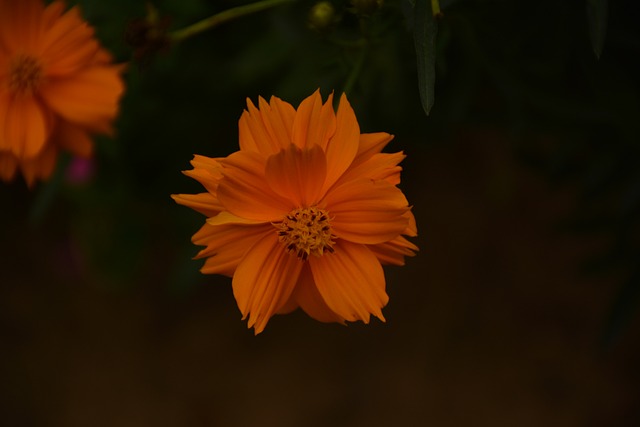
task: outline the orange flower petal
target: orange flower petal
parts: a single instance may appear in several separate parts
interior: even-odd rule
[[[3,50],[2,42],[0,38],[0,81],[5,82],[10,71],[9,63],[9,59],[7,55]],[[8,96],[8,85],[5,83],[0,84],[0,97]]]
[[[65,8],[64,2],[58,1],[53,1],[46,7],[43,13],[42,22],[43,28],[47,29],[54,25],[59,18],[63,15]],[[51,36],[49,33],[47,39]]]
[[[418,251],[418,247],[402,236],[398,236],[398,237],[388,242],[375,245],[368,246],[369,248],[382,264],[389,264],[401,266],[405,264],[405,256],[415,256],[415,252]]]
[[[37,156],[43,148],[48,137],[49,131],[47,124],[47,119],[43,110],[38,101],[30,96],[13,96],[5,112],[4,118],[0,116],[0,123],[4,120],[4,124],[0,129],[4,126],[4,132],[5,144],[8,141],[12,151],[18,158],[27,158]]]
[[[32,53],[36,48],[42,33],[41,29],[42,15],[44,9],[43,2],[36,0],[5,1],[0,1],[0,39],[5,46],[10,50],[22,50],[23,52]]]
[[[12,25],[12,9],[17,2],[11,2],[4,0],[0,2],[0,55],[5,50],[11,50],[15,49],[15,37]]]
[[[321,295],[316,286],[310,267],[307,264],[302,271],[297,285],[295,290],[294,297],[298,305],[311,317],[322,322],[336,322],[344,324],[345,319],[330,309]]]
[[[295,109],[289,104],[276,97],[272,97],[269,104],[261,96],[259,99],[259,111],[254,105],[250,99],[247,99],[248,110],[244,111],[239,121],[239,137],[240,149],[244,151],[252,151],[261,153],[266,156],[279,152],[282,149],[287,147],[292,142],[291,135],[293,123],[295,115]]]
[[[274,154],[291,144],[291,135],[293,120],[295,116],[295,111],[291,105],[273,97],[271,101],[274,104],[267,103],[261,96],[259,99],[259,112],[269,137],[273,141],[271,146],[275,147]]]
[[[272,191],[265,180],[265,159],[258,153],[247,151],[240,151],[230,155],[224,162],[223,178],[220,182],[217,193],[218,198],[224,207],[233,214],[243,218],[265,221],[275,221],[280,219],[294,208],[293,203],[281,197]]]
[[[111,133],[110,123],[115,117],[118,111],[118,101],[123,92],[124,88],[120,75],[120,66],[104,67],[93,67],[78,73],[69,78],[53,80],[40,88],[40,94],[48,106],[65,119],[75,124],[79,124],[91,130],[103,133]]]
[[[286,252],[274,233],[263,237],[250,248],[236,269],[233,279],[233,292],[244,319],[249,316],[248,328],[253,326],[256,334],[262,332],[270,318],[274,314],[288,302],[298,280],[303,264],[297,257]]]
[[[208,257],[200,272],[206,274],[223,274],[228,276],[232,276],[240,262],[248,250],[259,240],[268,234],[273,234],[273,228],[270,224],[261,226],[246,226],[229,224],[225,225],[213,226],[209,224],[205,224],[192,238],[193,243],[200,245],[207,246],[197,254],[196,258]]]
[[[404,236],[398,236],[393,240],[375,245],[368,246],[382,264],[404,265],[406,256],[415,256],[415,254],[419,249],[416,245],[409,241]],[[417,236],[417,231],[416,222],[413,214],[410,209],[402,215],[408,220],[407,227],[402,234],[409,236]]]
[[[50,11],[48,7],[44,18],[51,23],[43,38],[41,56],[45,59],[47,76],[62,76],[74,72],[90,63],[99,50],[99,43],[93,38],[94,30],[81,18],[78,7],[74,7],[54,21],[52,17],[58,12],[57,7]]]
[[[323,105],[319,90],[317,90],[310,96],[302,101],[297,110],[293,124],[292,139],[293,143],[302,148],[308,147],[316,144],[325,149],[329,140],[336,131],[336,119],[332,104],[333,100],[333,93],[329,96],[327,102]]]
[[[182,172],[187,176],[191,177],[201,183],[208,191],[214,195],[216,195],[219,182],[223,177],[222,170],[222,165],[219,158],[211,158],[199,155],[195,155],[191,163],[194,169]]]
[[[24,177],[29,187],[32,187],[37,179],[43,180],[49,178],[55,168],[58,152],[57,146],[56,148],[54,144],[47,144],[43,150],[36,157],[20,160],[20,168]]]
[[[400,173],[402,169],[398,164],[406,157],[402,152],[390,154],[384,153],[375,154],[358,164],[354,164],[345,172],[336,185],[340,185],[343,183],[362,177],[366,177],[375,180],[384,180],[393,185],[398,185],[400,182]]]
[[[248,219],[239,217],[227,211],[223,211],[218,214],[212,217],[207,219],[207,223],[211,225],[241,224],[248,225],[265,224],[265,221],[255,220]]]
[[[292,142],[292,134],[293,124],[295,119],[296,111],[292,105],[275,96],[272,96],[269,102],[271,109],[270,119],[276,121],[282,121],[282,127],[287,136],[286,140],[288,145],[288,143]]]
[[[324,193],[332,186],[347,169],[354,159],[358,150],[360,133],[360,129],[354,112],[344,93],[341,97],[336,120],[336,128],[335,133],[331,138],[326,146],[327,170],[327,176],[323,187]]]
[[[201,193],[199,194],[176,194],[171,196],[178,204],[189,207],[202,214],[208,217],[212,217],[216,215],[221,211],[225,209],[214,196],[209,193]]]
[[[257,130],[252,131],[252,118],[249,112],[245,111],[242,114],[238,124],[239,130],[239,146],[241,151],[248,151],[262,153],[261,148],[262,146],[257,144],[256,139],[260,138],[254,138],[253,133],[257,132]],[[271,147],[265,147],[267,148],[263,154],[268,155],[269,149]]]
[[[257,152],[267,156],[280,150],[280,142],[275,139],[268,131],[261,112],[255,106],[251,100],[247,99],[248,110],[244,111],[239,121],[240,147],[242,151],[248,151]]]
[[[357,156],[357,158],[363,160],[377,153],[380,153],[385,146],[394,138],[394,136],[383,132],[379,132],[377,133],[365,133],[360,135],[359,146]]]
[[[99,49],[95,54],[92,59],[92,65],[102,66],[111,64],[114,60],[113,56],[109,52],[102,48]],[[121,71],[123,71],[127,68],[127,64],[121,64]]]
[[[343,241],[337,241],[334,254],[328,254],[318,257],[313,257],[309,260],[315,283],[322,298],[330,309],[338,315],[349,321],[362,320],[365,324],[370,321],[370,313],[384,321],[381,309],[388,301],[388,297],[385,291],[385,280],[383,271],[380,263],[375,256],[366,246]]]
[[[333,217],[331,223],[333,232],[337,237],[358,243],[369,244],[376,244],[391,240],[401,234],[407,227],[408,219],[403,215],[409,208],[405,197],[399,189],[385,181],[376,181],[364,178],[348,182],[329,191],[324,200],[329,211]]]
[[[224,158],[213,158],[205,156],[199,155],[194,155],[194,156],[190,163],[194,168],[200,169],[204,169],[212,173],[220,173],[222,166],[221,160]]]
[[[10,97],[8,93],[1,93],[2,88],[0,85],[0,150],[5,151],[12,151],[12,145],[6,134],[6,123],[10,100]],[[0,78],[2,78],[1,74]]]
[[[294,293],[292,293],[287,302],[277,310],[275,314],[288,314],[294,311],[299,308],[299,305],[295,297],[295,291],[294,289]]]
[[[413,237],[417,236],[417,227],[415,217],[411,210],[405,213],[405,215],[408,219],[408,224],[407,229],[401,234],[407,235],[411,237]]]
[[[0,151],[0,177],[3,181],[7,182],[11,181],[14,177],[17,169],[18,163],[17,159],[11,152],[5,151]]]
[[[65,149],[78,156],[86,158],[91,157],[93,150],[93,143],[91,138],[85,130],[77,126],[75,126],[63,120],[59,120],[56,126],[54,138],[60,148]]]
[[[292,201],[295,207],[308,207],[320,200],[322,185],[325,179],[327,165],[325,155],[322,149],[316,145],[303,149],[291,144],[288,148],[268,157],[265,173],[266,181],[274,192],[283,196]]]

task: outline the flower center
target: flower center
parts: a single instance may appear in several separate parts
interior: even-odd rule
[[[17,93],[33,93],[39,85],[42,79],[42,68],[40,62],[36,59],[27,55],[22,54],[13,59],[10,67],[9,80],[9,87],[12,92]]]
[[[333,253],[334,236],[331,232],[330,218],[325,210],[313,207],[295,209],[286,216],[281,223],[274,224],[278,230],[279,241],[283,243],[289,252],[295,252],[299,258],[305,261],[308,259],[309,255],[320,256],[326,251]]]

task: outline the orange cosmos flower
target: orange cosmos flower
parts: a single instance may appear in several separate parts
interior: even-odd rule
[[[336,114],[332,106],[332,95],[324,104],[317,91],[301,103],[297,111],[289,104],[275,97],[268,103],[260,97],[258,110],[250,101],[239,122],[240,150],[225,158],[212,158],[196,155],[192,161],[193,169],[184,173],[199,181],[208,191],[194,195],[173,195],[174,200],[209,217],[204,226],[192,237],[195,244],[207,246],[196,257],[207,259],[201,272],[232,275],[234,296],[245,319],[249,317],[248,326],[260,333],[274,314],[287,313],[299,307],[312,317],[323,322],[369,321],[371,314],[384,321],[381,309],[388,301],[381,264],[404,265],[404,256],[412,256],[418,248],[404,237],[416,235],[416,224],[407,201],[399,188],[402,153],[387,154],[380,151],[393,137],[386,133],[361,134],[354,112],[343,94]]]
[[[100,47],[94,36],[94,30],[81,18],[77,6],[65,12],[64,2],[55,1],[45,7],[41,0],[0,0],[0,178],[8,182],[20,168],[30,186],[36,179],[45,179],[52,173],[59,150],[66,150],[83,157],[90,156],[92,151],[91,133],[112,133],[111,124],[118,111],[118,102],[124,90],[120,65],[112,65],[110,55]]]

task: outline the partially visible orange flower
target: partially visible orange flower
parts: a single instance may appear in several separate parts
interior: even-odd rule
[[[119,100],[124,90],[121,65],[113,65],[111,56],[100,46],[94,35],[94,30],[81,17],[77,6],[67,11],[63,2],[55,1],[46,6],[41,0],[0,0],[0,178],[6,181],[12,180],[19,168],[30,186],[36,179],[47,179],[53,171],[59,151],[66,150],[84,158],[91,155],[93,146],[90,135],[94,133],[112,134],[112,121],[117,116]]]
[[[193,169],[184,173],[204,185],[206,192],[194,195],[182,194],[172,196],[177,203],[190,207],[208,217],[206,224],[192,237],[195,244],[206,246],[196,257],[206,259],[202,272],[232,276],[234,295],[244,318],[249,317],[248,326],[260,334],[273,314],[286,313],[299,307],[312,317],[322,322],[369,321],[371,314],[384,321],[381,309],[388,301],[382,264],[404,265],[404,256],[411,256],[419,249],[403,236],[416,236],[416,224],[405,196],[399,188],[402,153],[387,154],[380,151],[393,137],[386,133],[361,134],[356,117],[346,97],[342,95],[337,113],[332,108],[332,94],[324,104],[317,91],[301,103],[297,111],[289,104],[275,97],[268,103],[260,97],[258,110],[250,100],[239,122],[240,150],[225,158],[212,158],[196,155],[192,161]]]

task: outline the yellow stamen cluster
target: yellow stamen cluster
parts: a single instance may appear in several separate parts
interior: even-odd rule
[[[334,236],[331,231],[330,218],[325,210],[314,207],[298,208],[290,212],[280,223],[274,224],[278,230],[279,241],[283,243],[288,251],[296,253],[298,257],[304,261],[308,259],[309,255],[320,256],[326,251],[333,253]]]
[[[40,62],[36,59],[27,55],[19,55],[11,62],[9,77],[9,88],[14,93],[33,93],[39,85],[42,79],[42,68]]]

